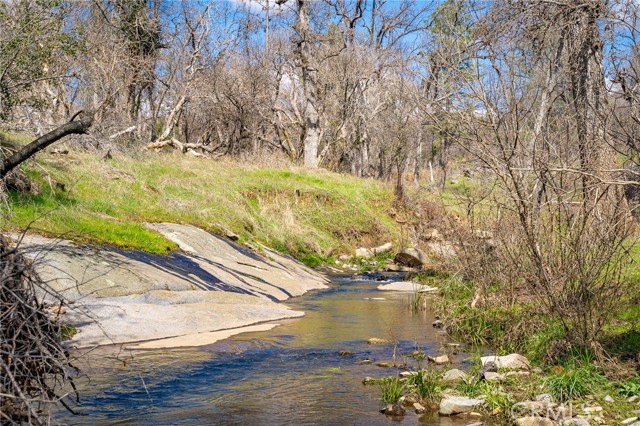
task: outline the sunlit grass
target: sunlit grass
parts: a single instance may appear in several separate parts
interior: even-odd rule
[[[75,240],[100,242],[120,247],[163,253],[176,248],[175,244],[145,227],[143,223],[167,221],[195,225],[219,234],[227,230],[239,234],[241,241],[262,243],[293,255],[314,266],[342,253],[349,253],[355,245],[379,244],[400,239],[399,225],[386,214],[393,202],[392,191],[385,183],[322,171],[308,171],[298,168],[273,169],[230,160],[207,160],[179,154],[140,153],[135,156],[117,155],[111,160],[103,161],[98,154],[72,153],[63,157],[39,153],[37,162],[23,166],[23,170],[41,186],[38,194],[10,194],[10,212],[3,217],[2,230],[18,230],[28,226],[46,234],[62,234]]]

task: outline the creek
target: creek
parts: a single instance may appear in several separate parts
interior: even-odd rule
[[[448,339],[431,326],[435,318],[432,309],[412,314],[410,307],[411,294],[377,291],[376,274],[362,279],[334,275],[329,289],[311,292],[285,302],[293,308],[307,313],[303,318],[277,321],[280,326],[266,332],[242,334],[214,344],[197,348],[131,352],[113,348],[102,348],[83,355],[77,363],[85,376],[76,380],[82,404],[74,406],[85,415],[75,416],[59,410],[57,420],[70,425],[383,425],[389,424],[458,426],[473,422],[471,418],[441,417],[435,412],[418,416],[409,409],[403,418],[390,418],[378,412],[384,405],[380,399],[380,388],[376,385],[363,385],[362,380],[367,376],[375,378],[397,374],[398,368],[381,368],[375,363],[403,364],[412,370],[426,366],[426,362],[405,356],[416,350],[435,356]],[[398,341],[397,345],[369,345],[366,340],[373,337]],[[458,368],[464,368],[465,353],[451,357]],[[342,351],[351,352],[353,356],[340,356]],[[361,363],[369,357],[373,363]]]

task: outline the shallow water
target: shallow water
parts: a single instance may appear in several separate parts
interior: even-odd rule
[[[390,418],[378,412],[382,405],[379,386],[362,384],[362,378],[394,375],[399,369],[377,367],[375,362],[408,363],[408,369],[420,368],[419,361],[405,356],[417,349],[434,356],[448,339],[432,328],[433,313],[429,311],[414,315],[410,311],[410,294],[376,291],[377,281],[335,277],[331,288],[288,301],[290,307],[307,312],[304,318],[278,321],[281,325],[270,331],[253,334],[245,334],[201,348],[142,352],[122,351],[114,355],[114,348],[102,349],[82,357],[77,363],[91,380],[82,377],[77,382],[82,399],[78,409],[86,415],[74,416],[60,412],[59,421],[72,425],[382,425],[401,423],[405,425],[464,425],[474,420],[470,418],[439,418],[436,413],[419,416],[409,411],[405,418]],[[398,340],[399,345],[370,345],[365,342],[372,337]],[[455,363],[464,363],[464,354],[451,357]],[[355,356],[345,357],[339,355],[340,350],[352,352]],[[359,364],[364,358],[374,358],[373,364]]]

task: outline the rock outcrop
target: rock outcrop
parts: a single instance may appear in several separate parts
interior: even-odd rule
[[[166,338],[229,329],[267,321],[304,315],[276,302],[304,294],[307,290],[325,288],[328,281],[325,277],[290,258],[263,247],[257,252],[193,226],[164,223],[147,225],[178,244],[182,251],[163,256],[135,251],[129,251],[75,245],[68,241],[61,241],[28,234],[20,244],[34,262],[39,273],[52,289],[62,296],[67,307],[62,320],[80,329],[70,343],[80,347]]]

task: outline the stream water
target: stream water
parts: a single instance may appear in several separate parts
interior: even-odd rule
[[[60,411],[58,421],[71,425],[382,425],[401,423],[405,425],[464,425],[474,420],[461,418],[441,418],[436,414],[417,415],[408,409],[405,418],[392,418],[381,414],[380,388],[376,385],[362,385],[363,378],[389,376],[397,373],[399,369],[377,367],[378,362],[395,363],[407,362],[409,369],[417,369],[419,361],[404,356],[419,348],[430,356],[438,353],[446,337],[433,329],[434,314],[429,310],[415,314],[410,313],[410,294],[378,291],[376,280],[355,280],[345,277],[334,277],[330,289],[311,293],[288,301],[287,305],[307,313],[303,318],[279,321],[280,326],[266,332],[242,335],[200,348],[142,352],[113,352],[113,348],[96,351],[82,357],[78,363],[87,377],[77,381],[82,403],[77,408],[85,414],[77,417]],[[373,337],[397,340],[399,345],[369,345],[366,340]],[[453,357],[454,363],[464,364],[464,353]],[[340,356],[339,351],[350,351],[354,356]],[[372,364],[361,364],[364,358],[373,358]]]

